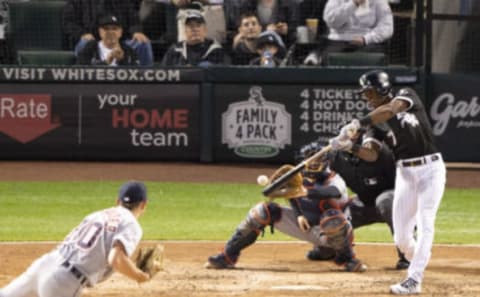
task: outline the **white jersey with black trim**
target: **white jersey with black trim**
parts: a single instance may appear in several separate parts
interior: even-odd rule
[[[387,121],[387,125],[389,129],[373,129],[373,137],[386,143],[392,150],[396,160],[403,159],[409,159],[439,152],[434,143],[434,139],[431,126],[428,119],[426,112],[422,103],[416,92],[410,88],[402,88],[396,94],[392,100],[402,100],[408,103],[409,107],[404,111],[397,114]]]

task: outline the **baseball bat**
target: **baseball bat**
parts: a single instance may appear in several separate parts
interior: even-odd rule
[[[274,181],[263,189],[262,193],[263,195],[268,197],[271,193],[280,188],[291,178],[297,173],[301,171],[306,165],[309,162],[315,159],[319,158],[330,151],[331,149],[331,145],[327,145],[319,151],[310,157],[304,160],[289,171],[276,180]]]

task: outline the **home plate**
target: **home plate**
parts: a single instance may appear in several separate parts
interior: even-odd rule
[[[273,286],[272,285],[271,290],[290,290],[295,291],[314,290],[327,290],[328,288],[324,286],[314,285],[284,285],[282,286]]]

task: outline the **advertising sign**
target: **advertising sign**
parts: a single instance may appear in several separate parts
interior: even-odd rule
[[[228,160],[247,161],[257,160],[263,162],[292,162],[294,152],[306,143],[317,140],[327,140],[338,133],[340,127],[353,119],[366,115],[369,111],[365,100],[355,93],[357,86],[311,85],[275,85],[271,84],[257,85],[231,85],[219,84],[215,86],[214,97],[217,114],[217,120],[216,125],[219,138],[215,143],[216,160],[224,161]]]
[[[480,102],[479,98],[480,94],[480,86],[478,77],[457,75],[444,75],[436,74],[432,76],[433,89],[432,92],[432,102],[430,102],[428,111],[432,121],[433,132],[440,150],[442,151],[445,159],[451,162],[480,162]]]
[[[2,147],[0,154],[6,158],[35,157],[66,159],[74,158],[103,159],[177,159],[180,154],[184,160],[198,160],[200,147],[199,87],[197,84],[169,84],[153,85],[123,84],[119,85],[107,84],[77,85],[73,88],[66,84],[29,84],[27,89],[24,85],[0,85],[0,143]],[[8,89],[10,93],[2,93],[1,89]]]

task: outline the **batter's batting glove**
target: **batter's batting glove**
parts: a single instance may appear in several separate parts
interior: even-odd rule
[[[343,139],[339,136],[336,137],[329,140],[329,144],[330,144],[333,150],[340,151],[350,151],[353,145],[353,142],[349,139]]]
[[[351,139],[358,131],[361,127],[361,125],[358,119],[353,119],[350,123],[342,127],[340,132],[339,136],[341,139],[342,140],[347,139]]]

